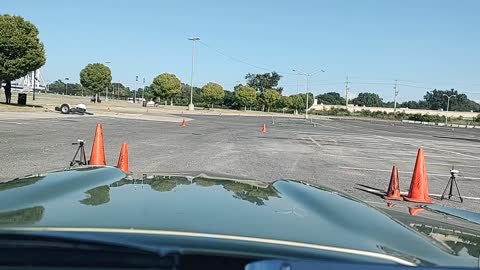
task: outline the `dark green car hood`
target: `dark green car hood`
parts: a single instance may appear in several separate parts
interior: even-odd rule
[[[139,179],[132,179],[114,167],[87,167],[65,171],[51,172],[47,174],[17,179],[0,184],[0,230],[32,228],[105,228],[159,230],[240,236],[290,241],[373,252],[391,255],[413,261],[439,265],[477,266],[480,247],[480,233],[477,224],[466,219],[474,220],[477,216],[472,213],[468,218],[452,209],[437,207],[416,209],[404,207],[372,207],[341,193],[295,181],[283,180],[269,184],[253,181],[245,181],[179,176],[150,176]]]

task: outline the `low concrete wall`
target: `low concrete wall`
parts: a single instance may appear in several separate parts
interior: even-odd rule
[[[446,116],[446,111],[433,110],[415,109],[401,108],[397,108],[397,112],[403,112],[407,114],[424,114]],[[389,113],[394,112],[394,108],[372,107],[368,107],[349,105],[347,109],[351,112],[358,112],[362,110],[377,111],[383,111]],[[467,112],[449,111],[448,114],[449,117],[459,117],[461,116],[465,118],[477,117],[480,113],[478,112]],[[330,110],[330,108],[341,108],[345,110],[346,106],[336,105],[329,105],[317,104],[319,105],[314,105],[309,109],[314,110]]]

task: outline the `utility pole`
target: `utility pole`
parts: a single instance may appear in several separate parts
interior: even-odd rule
[[[398,80],[395,80],[394,91],[394,115],[396,112],[397,101],[398,91]]]
[[[138,79],[138,75],[137,75],[135,80],[134,93],[134,103],[136,103],[136,95],[137,87]]]
[[[296,86],[297,94],[299,94],[299,83],[298,76],[296,76]]]
[[[192,111],[194,110],[193,97],[193,88],[194,70],[194,61],[195,45],[196,41],[198,41],[201,39],[197,37],[193,37],[188,39],[188,40],[192,41],[192,60],[191,75],[190,94],[190,102],[187,109]]]
[[[349,86],[348,88],[349,83],[348,79],[348,75],[347,75],[345,83],[345,94],[346,108],[348,111],[348,96]]]
[[[305,119],[308,119],[309,100],[309,79],[310,75],[309,73],[306,77],[306,106]]]
[[[143,78],[143,83],[142,98],[142,103],[144,101],[144,97],[145,87],[145,78]]]

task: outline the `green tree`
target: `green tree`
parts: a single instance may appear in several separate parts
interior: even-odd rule
[[[52,83],[48,85],[49,92],[60,94],[64,94],[65,93],[67,88],[67,93],[71,95],[75,95],[79,96],[83,94],[88,94],[88,93],[80,84],[76,83],[66,83],[61,80],[57,80]]]
[[[116,97],[120,99],[126,99],[132,95],[134,95],[133,94],[128,87],[125,87],[122,83],[116,82],[111,84],[111,90],[113,94],[112,96]],[[146,90],[145,95],[146,99],[148,99],[147,92]]]
[[[213,104],[216,102],[222,101],[224,99],[225,93],[223,89],[219,84],[211,82],[209,82],[209,83],[202,87],[202,91],[201,94],[205,101],[209,103],[211,103],[212,108],[213,108]]]
[[[359,93],[359,94],[356,98],[352,99],[353,103],[359,106],[376,107],[381,107],[383,106],[383,102],[382,98],[380,98],[378,94],[372,93]]]
[[[291,99],[287,96],[281,96],[277,104],[278,108],[284,109],[282,108],[288,108],[291,101]]]
[[[46,61],[46,58],[44,48],[38,37],[38,30],[36,26],[19,16],[1,15],[0,18],[0,86],[3,80],[8,82],[25,76],[29,72],[37,69],[44,65]]]
[[[268,89],[274,89],[278,91],[281,95],[281,93],[283,89],[281,88],[277,88],[279,80],[281,79],[281,75],[275,72],[270,72],[272,73],[257,74],[253,74],[249,73],[244,77],[247,81],[247,85],[255,89],[259,92],[262,93]]]
[[[229,108],[234,108],[238,107],[238,103],[237,105],[234,92],[226,90],[225,91],[224,90],[225,94],[223,101],[224,106],[228,107]]]
[[[307,94],[302,94],[304,93],[298,95],[302,98],[303,105],[302,110],[304,111],[306,109],[307,99]],[[313,105],[314,99],[314,97],[312,93],[308,93],[308,108],[309,108]]]
[[[289,104],[289,108],[293,109],[295,114],[298,114],[298,111],[301,110],[305,109],[305,105],[306,99],[305,101],[301,94],[296,94],[298,95],[293,95],[289,97],[290,101]]]
[[[318,95],[316,98],[317,98],[318,104],[336,105],[345,105],[346,103],[344,98],[340,96],[340,94],[336,92],[326,92],[328,93]]]
[[[397,106],[401,108],[418,109],[428,109],[428,105],[427,102],[423,101],[405,101],[407,102],[403,102]]]
[[[102,64],[98,63],[88,64],[80,73],[80,82],[82,86],[89,90],[97,96],[100,93],[104,92],[111,86],[111,82],[112,78],[110,69],[106,66]]]
[[[249,86],[245,86],[241,85],[241,86],[235,88],[235,98],[240,105],[244,106],[245,111],[247,108],[247,106],[251,106],[255,104],[256,98],[256,90],[253,88]]]
[[[175,96],[174,99],[175,103],[181,105],[188,105],[190,102],[190,85],[182,83],[181,86],[180,93]],[[203,102],[201,95],[201,88],[195,87],[193,87],[193,103],[196,104]]]
[[[428,109],[435,110],[442,109],[446,110],[447,106],[447,99],[444,95],[452,96],[456,95],[450,99],[450,105],[449,110],[454,111],[469,111],[471,110],[476,111],[480,111],[480,105],[473,101],[468,99],[468,97],[464,94],[459,94],[458,91],[453,89],[449,90],[437,90],[435,89],[426,93],[424,99],[428,105]]]
[[[267,89],[263,94],[263,100],[264,104],[267,108],[268,113],[269,112],[271,107],[275,106],[279,101],[281,99],[281,95],[276,90],[272,89]]]
[[[172,103],[170,103],[173,107],[173,100],[174,96],[180,93],[181,87],[181,82],[174,74],[164,73],[155,77],[150,87],[151,87],[156,97],[168,99],[169,97]],[[165,99],[165,105],[168,103]]]

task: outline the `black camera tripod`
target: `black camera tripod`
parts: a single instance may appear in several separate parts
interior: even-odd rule
[[[446,196],[447,198],[446,193],[447,189],[449,189],[448,197],[449,201],[453,195],[453,185],[455,185],[458,195],[459,198],[461,203],[463,203],[463,198],[460,193],[457,183],[456,178],[456,174],[459,172],[454,170],[453,166],[452,169],[450,172],[451,176],[442,194],[441,199],[442,201]]]
[[[84,142],[83,140],[79,140],[71,145],[78,145],[78,147],[71,162],[70,163],[70,167],[74,166],[75,164],[82,165],[87,165],[86,156],[84,146]],[[77,156],[79,156],[79,158],[77,161]]]

